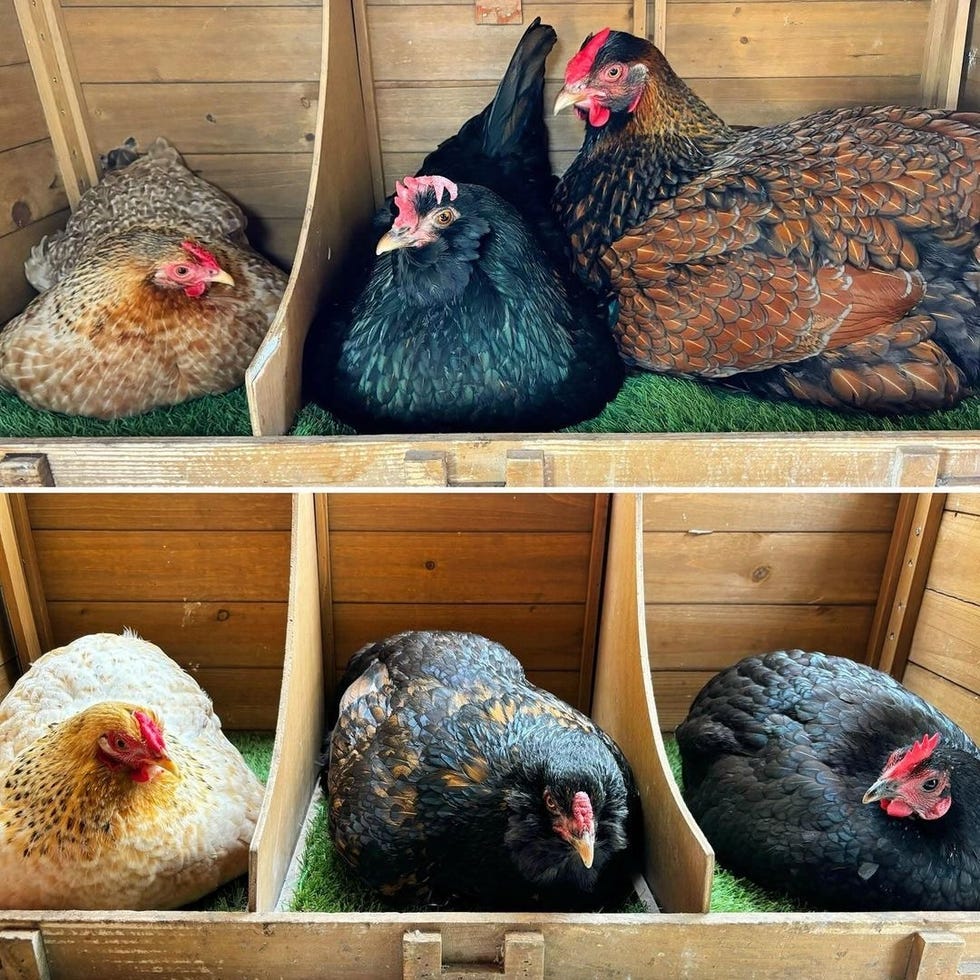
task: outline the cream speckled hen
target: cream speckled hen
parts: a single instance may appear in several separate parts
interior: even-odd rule
[[[105,419],[131,416],[207,394],[221,394],[243,383],[246,369],[278,310],[287,276],[251,249],[244,237],[245,216],[225,195],[187,169],[173,147],[158,139],[148,153],[107,176],[85,194],[64,231],[41,242],[25,265],[27,276],[43,292],[0,331],[0,388],[12,391],[34,408]]]
[[[38,659],[0,705],[0,908],[92,908],[167,909],[189,903],[246,871],[249,845],[262,799],[263,787],[222,733],[209,699],[195,681],[158,648],[128,631],[122,635],[100,634],[85,636]]]

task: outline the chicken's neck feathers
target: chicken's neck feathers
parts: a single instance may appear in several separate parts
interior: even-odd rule
[[[204,776],[195,760],[178,741],[168,736],[168,754],[179,765],[179,775],[164,771],[149,781],[137,782],[126,772],[113,772],[98,760],[91,746],[82,746],[61,726],[56,726],[15,757],[0,779],[0,820],[5,846],[22,848],[25,858],[32,852],[46,853],[51,851],[90,860],[127,826],[153,821],[160,812],[173,809],[181,794],[181,784],[196,770]]]

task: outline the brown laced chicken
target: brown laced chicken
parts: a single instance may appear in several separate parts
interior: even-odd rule
[[[763,394],[829,405],[890,412],[948,407],[968,395],[980,376],[980,234],[980,115],[939,110],[861,107],[822,111],[793,122],[740,133],[730,128],[675,74],[661,53],[645,39],[607,29],[589,37],[569,63],[555,111],[572,105],[587,125],[583,146],[556,189],[555,207],[571,242],[580,276],[618,300],[617,340],[628,363],[655,372],[725,379]]]
[[[222,731],[209,699],[196,682],[158,648],[127,631],[124,635],[100,634],[85,636],[38,659],[0,704],[0,908],[167,909],[191,902],[247,870],[248,849],[264,790]]]
[[[12,391],[35,408],[106,419],[130,416],[204,395],[223,393],[243,383],[245,371],[277,311],[287,276],[251,249],[244,236],[245,216],[229,198],[187,169],[175,148],[158,138],[144,155],[121,154],[122,169],[112,170],[83,197],[64,231],[43,240],[25,264],[26,277],[43,293],[0,331],[0,388]]]

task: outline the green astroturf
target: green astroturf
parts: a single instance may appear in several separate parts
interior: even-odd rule
[[[969,398],[950,410],[885,417],[863,412],[839,412],[793,402],[764,400],[753,395],[693,380],[643,373],[630,376],[614,401],[596,418],[578,424],[565,431],[593,433],[641,432],[785,432],[875,430],[880,431],[980,429],[980,396]],[[291,434],[303,436],[328,436],[352,432],[318,406],[306,405],[299,414]]]
[[[358,881],[348,867],[336,854],[329,838],[325,803],[322,799],[317,805],[311,824],[295,890],[289,907],[291,911],[312,912],[371,912],[392,911],[391,907]],[[615,911],[626,913],[646,912],[646,908],[640,900],[634,898]],[[426,912],[451,910],[418,907],[409,911]]]
[[[791,897],[766,890],[742,878],[735,876],[716,863],[711,891],[710,912],[731,912],[782,912],[805,911],[805,906]],[[683,788],[683,781],[679,748],[674,738],[665,738],[665,747],[674,778],[679,787]]]
[[[590,433],[643,432],[755,432],[961,430],[980,429],[980,396],[971,397],[950,410],[884,417],[862,412],[837,412],[793,402],[770,401],[748,394],[696,381],[644,373],[630,376],[615,400],[597,417],[578,424],[565,431]],[[247,436],[251,431],[244,386],[224,395],[207,396],[135,417],[110,421],[80,418],[32,409],[10,393],[0,392],[0,438],[115,437]],[[346,436],[355,432],[318,406],[310,404],[301,408],[290,434],[298,436]]]
[[[115,437],[248,436],[251,432],[246,394],[243,386],[223,395],[210,395],[134,417],[107,421],[71,416],[34,409],[10,393],[0,391],[0,438],[16,439],[29,438],[88,437],[92,438]]]
[[[242,755],[246,763],[264,784],[268,779],[274,742],[273,732],[229,731],[224,733]],[[248,892],[248,877],[246,873],[184,908],[195,911],[242,912],[247,910]]]

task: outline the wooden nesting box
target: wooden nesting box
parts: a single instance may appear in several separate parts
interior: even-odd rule
[[[635,496],[460,495],[433,497],[300,494],[292,498],[289,593],[283,672],[273,765],[250,861],[252,913],[0,912],[0,964],[14,976],[126,980],[143,971],[173,976],[317,978],[329,972],[366,980],[446,974],[553,978],[705,976],[780,978],[799,971],[849,980],[980,975],[980,913],[704,915],[712,854],[685,809],[663,759],[661,729],[674,727],[680,695],[657,718],[657,697],[669,670],[698,672],[708,663],[702,651],[726,646],[734,658],[751,649],[800,642],[827,647],[834,636],[856,657],[871,638],[895,666],[908,654],[903,678],[961,720],[976,717],[976,549],[980,547],[980,509],[972,497],[794,494],[756,499],[688,494]],[[476,627],[523,650],[538,683],[591,699],[591,713],[625,749],[641,785],[647,838],[646,877],[664,912],[624,915],[410,913],[308,914],[273,912],[316,778],[324,709],[336,666],[362,639],[399,626]],[[246,578],[282,544],[284,499],[177,498],[60,498],[53,502],[7,498],[0,525],[5,558],[2,586],[14,634],[39,628],[41,583],[57,581],[45,564],[69,562],[68,550],[52,551],[55,534],[124,534],[133,521],[108,531],[122,512],[142,512],[146,526],[174,535],[172,511],[187,501],[185,514],[226,512],[239,537],[265,533],[268,545],[251,551]],[[98,622],[92,602],[61,591],[46,596],[50,620]],[[660,621],[696,652],[687,665],[658,669],[667,654]],[[697,636],[682,606],[702,605],[713,647],[682,639]],[[748,536],[710,558],[682,547],[729,535]],[[689,584],[682,596],[671,595],[659,564]],[[732,583],[746,571],[764,594],[739,593]],[[188,574],[189,591],[207,605],[214,597]],[[216,559],[221,549],[196,552],[195,567]],[[139,592],[105,601],[146,605]],[[713,608],[730,593],[731,618]],[[744,607],[759,606],[756,634]],[[710,571],[734,554],[733,570]],[[57,517],[59,499],[72,517]],[[34,530],[15,534],[29,517]],[[558,659],[546,652],[550,633]],[[578,672],[577,689],[564,675]]]
[[[57,485],[318,486],[797,486],[932,487],[939,483],[980,481],[980,441],[971,433],[639,435],[527,435],[281,439],[299,406],[300,362],[306,331],[353,232],[398,177],[413,171],[425,153],[489,100],[523,27],[538,15],[555,26],[560,40],[548,63],[547,98],[555,96],[565,62],[589,31],[608,26],[651,35],[686,79],[732,124],[760,124],[835,104],[887,101],[980,106],[967,37],[978,19],[968,0],[795,0],[591,2],[533,5],[448,2],[409,4],[388,0],[291,0],[283,4],[252,0],[231,6],[170,0],[0,0],[0,204],[0,321],[18,311],[30,295],[19,268],[31,245],[66,220],[68,204],[96,178],[95,158],[127,136],[168,135],[198,170],[237,197],[253,215],[256,242],[293,269],[281,309],[247,375],[252,431],[268,440],[119,440],[108,454],[97,440],[7,440],[1,446],[0,483]],[[564,169],[581,141],[580,125],[569,113],[551,121],[555,169]]]

